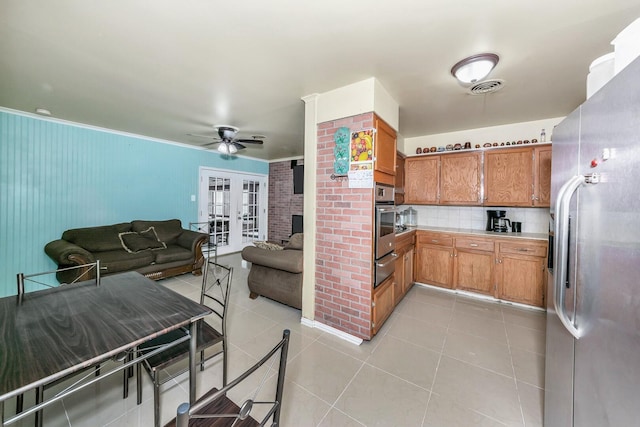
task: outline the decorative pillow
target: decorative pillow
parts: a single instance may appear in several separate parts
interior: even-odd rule
[[[275,243],[264,241],[253,241],[254,245],[259,248],[263,249],[272,250],[282,250],[285,248],[284,247]]]
[[[148,229],[138,233],[134,232],[127,232],[119,233],[119,237],[123,248],[130,253],[137,253],[149,249],[166,249],[166,244],[159,240],[154,228],[155,227],[149,227]]]
[[[285,249],[290,249],[303,250],[303,233],[296,233],[291,236],[288,243],[285,245]]]

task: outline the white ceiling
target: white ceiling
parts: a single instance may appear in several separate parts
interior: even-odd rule
[[[48,108],[56,118],[200,146],[207,141],[186,134],[214,134],[212,124],[229,124],[242,128],[239,136],[266,135],[264,147],[251,146],[241,154],[271,160],[303,155],[303,95],[323,92],[375,76],[400,106],[400,134],[410,137],[567,115],[584,100],[589,63],[612,50],[611,40],[640,15],[639,0],[409,0],[236,0],[102,0],[0,0],[0,106],[33,113],[37,107]],[[450,75],[451,66],[463,57],[486,51],[500,55],[500,62],[489,78],[505,79],[505,88],[490,95],[471,96]]]

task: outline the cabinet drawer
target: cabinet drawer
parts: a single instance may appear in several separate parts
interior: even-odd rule
[[[455,238],[455,247],[458,249],[470,249],[482,251],[494,252],[494,242],[489,240],[468,238]]]
[[[417,237],[417,244],[426,244],[442,246],[453,247],[453,237],[447,234],[431,233],[420,233]]]
[[[526,255],[540,257],[545,257],[547,254],[547,248],[543,245],[537,245],[524,243],[508,242],[510,243],[501,242],[500,245],[500,253],[504,253]]]

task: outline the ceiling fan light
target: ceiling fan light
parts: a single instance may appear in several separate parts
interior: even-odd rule
[[[226,142],[224,142],[219,145],[217,150],[221,153],[224,154],[229,154],[230,150]]]
[[[237,153],[238,149],[237,148],[234,144],[228,144],[228,149],[230,154],[234,154]]]
[[[499,59],[498,55],[490,53],[483,53],[465,58],[454,65],[451,70],[451,74],[463,84],[467,84],[474,83],[483,79],[488,76],[488,75],[498,63]]]

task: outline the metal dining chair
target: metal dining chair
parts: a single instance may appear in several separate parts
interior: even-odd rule
[[[72,282],[66,283],[60,283],[59,286],[63,286],[74,283],[91,280],[95,281],[96,286],[100,285],[101,268],[99,259],[96,262],[44,272],[31,274],[17,273],[17,290],[18,300],[21,301],[25,293],[31,292],[47,288],[51,288],[57,286],[49,282],[44,280],[43,277],[55,274],[57,278],[63,277],[72,270],[82,270]],[[46,388],[56,384],[68,378],[67,377],[39,387],[35,391],[35,403],[38,404],[42,402],[44,398],[44,392]],[[21,394],[16,397],[16,413],[23,412],[24,396]],[[35,423],[36,427],[42,426],[43,420],[42,410],[35,413]],[[100,373],[100,365],[95,365],[95,374],[97,377]]]
[[[240,427],[269,425],[275,427],[280,426],[280,420],[290,334],[290,330],[284,330],[282,338],[264,357],[220,390],[213,388],[192,406],[187,403],[179,405],[176,418],[164,427],[210,427],[235,426]],[[239,399],[243,403],[238,406],[231,398],[235,393],[234,388],[252,376],[257,384],[246,397]],[[269,379],[276,374],[275,390],[268,386],[274,383]]]
[[[222,353],[223,363],[223,385],[227,384],[227,349],[226,316],[232,279],[233,268],[217,264],[214,259],[209,258],[204,267],[200,299],[200,303],[212,310],[212,314],[205,319],[201,320],[198,326],[197,349],[200,353],[199,365],[201,370],[204,370],[204,362]],[[150,376],[154,386],[154,426],[160,426],[160,386],[175,377],[187,371],[188,367],[171,374],[166,373],[167,367],[188,357],[189,353],[189,346],[187,342],[149,358],[137,365],[137,404],[142,403],[142,389],[141,364]],[[188,329],[180,329],[166,334],[142,344],[138,350],[143,355],[188,333]],[[221,349],[205,356],[205,350],[217,344],[221,344]]]

